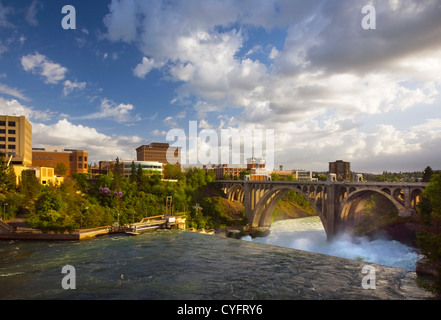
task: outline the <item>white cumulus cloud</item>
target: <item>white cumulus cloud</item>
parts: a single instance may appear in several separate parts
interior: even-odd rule
[[[37,53],[24,56],[21,59],[21,63],[25,71],[31,72],[39,75],[45,79],[43,80],[47,83],[55,84],[59,82],[65,78],[65,75],[69,70],[57,63],[51,61],[44,55]]]

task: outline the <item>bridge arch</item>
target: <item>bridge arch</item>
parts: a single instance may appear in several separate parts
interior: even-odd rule
[[[227,196],[228,200],[233,201],[238,201],[243,202],[244,200],[244,188],[242,184],[234,184],[234,185],[227,189]]]
[[[366,207],[367,202],[373,194],[378,194],[386,199],[396,208],[398,213],[399,213],[405,210],[404,204],[396,199],[387,190],[381,189],[383,190],[372,188],[362,188],[353,192],[340,203],[340,216],[338,217],[342,223],[339,225],[344,226],[340,229],[348,229],[354,227],[362,216],[362,212]],[[339,230],[336,232],[341,232],[345,230]]]
[[[371,194],[379,194],[397,208],[400,215],[405,216],[414,213],[418,203],[427,183],[416,183],[360,182],[338,182],[331,179],[325,182],[319,181],[310,182],[296,181],[280,181],[222,180],[222,187],[228,199],[240,201],[244,203],[245,214],[248,219],[248,223],[250,228],[263,227],[271,227],[271,215],[277,203],[288,191],[293,190],[305,198],[315,210],[320,218],[329,239],[333,239],[340,230],[345,229],[346,224],[350,225],[355,212],[362,209]]]
[[[271,226],[271,217],[274,209],[280,199],[292,190],[299,194],[310,203],[320,218],[325,230],[327,226],[326,222],[326,218],[323,213],[323,201],[325,197],[326,188],[320,187],[320,192],[317,187],[314,191],[306,186],[296,185],[282,185],[278,186],[275,186],[266,192],[259,200],[254,209],[254,214],[251,221],[249,221],[252,226],[269,227]]]

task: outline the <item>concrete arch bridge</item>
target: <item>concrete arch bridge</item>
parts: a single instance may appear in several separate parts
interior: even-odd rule
[[[340,232],[353,225],[355,217],[360,214],[373,194],[380,194],[390,201],[397,209],[400,216],[408,216],[416,212],[416,208],[427,183],[396,183],[384,182],[380,183],[368,182],[337,182],[331,177],[326,181],[246,181],[230,180],[220,181],[221,186],[229,200],[244,202],[245,214],[251,228],[269,228],[271,224],[271,215],[278,201],[290,190],[294,190],[305,198],[314,208],[321,220],[329,241]]]

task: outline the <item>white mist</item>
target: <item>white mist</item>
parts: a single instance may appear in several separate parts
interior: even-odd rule
[[[297,219],[279,221],[272,224],[270,236],[253,239],[249,236],[244,237],[243,240],[307,251],[325,254],[350,259],[364,261],[388,266],[404,268],[409,271],[415,271],[416,263],[418,256],[414,249],[397,241],[381,239],[371,241],[366,238],[356,237],[352,237],[348,235],[343,235],[329,243],[319,217],[309,217]]]

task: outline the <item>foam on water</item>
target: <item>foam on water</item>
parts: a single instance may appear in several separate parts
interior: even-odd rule
[[[410,271],[414,271],[416,267],[416,263],[418,256],[414,249],[397,241],[383,239],[379,239],[371,241],[367,238],[355,237],[345,234],[330,242],[327,241],[327,238],[319,217],[310,217],[306,218],[279,221],[272,224],[270,236],[252,239],[249,235],[243,238],[244,240],[256,242],[312,252],[321,253],[344,258],[369,262],[395,267],[400,267]]]

